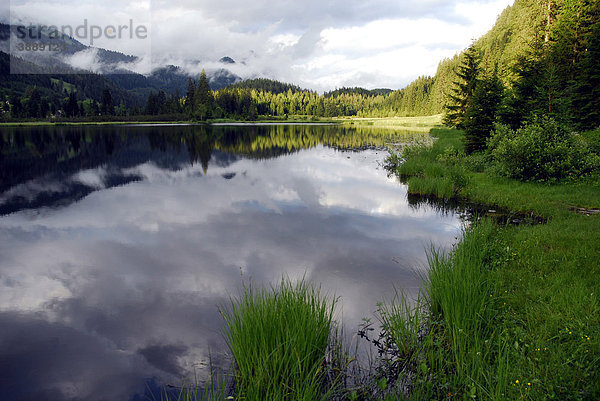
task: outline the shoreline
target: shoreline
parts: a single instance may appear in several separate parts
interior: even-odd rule
[[[269,118],[269,116],[262,116],[255,120],[235,119],[213,119],[205,121],[185,120],[177,119],[173,120],[163,119],[154,120],[150,119],[128,120],[84,121],[71,120],[59,121],[49,121],[45,120],[35,121],[14,121],[0,122],[0,127],[24,127],[47,126],[78,126],[123,125],[193,125],[236,125],[243,124],[252,125],[303,124],[316,125],[329,124],[334,125],[339,124],[410,129],[422,130],[441,125],[441,115],[431,115],[433,116],[409,117],[392,117],[372,118],[354,117],[322,118],[311,116],[293,116],[287,119],[277,118]]]
[[[544,217],[544,224],[491,226],[487,220],[470,228],[448,257],[432,253],[427,290],[428,301],[423,312],[414,312],[419,319],[429,319],[429,330],[419,344],[414,344],[412,350],[433,373],[429,376],[413,371],[412,392],[421,397],[438,398],[446,393],[459,398],[479,396],[489,399],[542,399],[546,397],[597,399],[600,395],[600,321],[591,317],[600,315],[598,275],[600,255],[600,216],[596,213],[579,213],[600,208],[600,179],[596,173],[552,184],[520,181],[496,176],[477,166],[478,160],[456,154],[450,148],[460,151],[464,134],[458,130],[440,129],[430,133],[438,138],[431,147],[423,147],[407,154],[403,163],[397,160],[393,172],[408,185],[410,194],[445,199],[460,199]],[[427,377],[437,377],[433,384],[426,381]]]

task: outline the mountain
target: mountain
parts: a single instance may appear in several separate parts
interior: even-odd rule
[[[87,52],[94,63],[94,73],[110,73],[116,70],[132,66],[139,61],[137,57],[110,50],[86,46],[72,37],[51,30],[47,27],[34,27],[27,29],[23,26],[0,24],[0,51],[11,54],[30,62],[50,69],[55,73],[73,73],[73,69],[78,69],[72,65],[72,58]],[[58,51],[23,51],[17,47],[20,41],[24,43],[35,43],[38,47],[42,45],[46,50],[55,47]],[[13,42],[13,49],[10,48],[12,38]]]
[[[176,66],[168,65],[154,69],[149,75],[142,75],[135,72],[136,63],[140,61],[136,56],[128,55],[115,51],[87,46],[69,36],[55,33],[46,27],[39,29],[34,27],[31,32],[17,25],[0,24],[0,57],[2,64],[2,80],[0,90],[16,93],[19,97],[24,94],[28,86],[37,86],[44,95],[64,98],[64,87],[75,90],[81,99],[89,98],[100,101],[104,87],[110,90],[116,104],[124,103],[126,107],[143,107],[150,93],[162,91],[170,95],[185,93],[189,78],[198,80],[199,74],[191,74]],[[207,77],[212,90],[221,89],[234,83],[241,81],[240,77],[223,68],[207,70]],[[23,35],[35,37],[35,44],[47,47],[51,45],[60,47],[60,51],[19,51],[11,52],[11,38],[16,39],[13,47]],[[88,69],[75,67],[73,61],[78,57],[85,59],[89,63]],[[224,57],[219,61],[225,65],[236,63],[229,57]]]
[[[58,102],[64,98],[66,92],[76,91],[81,101],[88,98],[100,101],[104,89],[110,90],[115,104],[122,103],[128,107],[143,107],[145,100],[126,90],[99,74],[87,73],[77,70],[66,68],[61,70],[65,74],[57,74],[52,70],[0,51],[0,75],[2,79],[0,83],[0,91],[16,94],[18,96],[23,96],[29,87],[37,87],[42,96],[46,96]],[[27,74],[14,73],[14,71],[25,71]]]
[[[235,64],[235,61],[231,58],[227,56],[224,56],[218,61],[225,64]]]

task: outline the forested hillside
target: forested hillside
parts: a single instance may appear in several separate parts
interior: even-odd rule
[[[583,128],[592,128],[600,125],[599,112],[599,72],[600,2],[588,0],[516,0],[513,6],[507,7],[499,17],[495,26],[472,45],[479,61],[480,79],[496,74],[506,90],[503,102],[504,113],[517,113],[512,118],[513,126],[532,114],[547,113],[558,119],[568,121]],[[417,101],[411,104],[415,113],[441,113],[458,80],[456,73],[467,55],[463,52],[453,58],[441,62],[430,86],[423,85],[421,78],[403,90],[418,92],[414,99],[427,98],[424,102]],[[403,109],[411,109],[404,104]]]

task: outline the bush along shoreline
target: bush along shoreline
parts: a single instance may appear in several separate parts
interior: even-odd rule
[[[430,133],[437,138],[432,146],[414,146],[389,157],[387,166],[407,184],[409,193],[449,199],[457,198],[545,217],[546,224],[502,226],[483,220],[468,228],[462,240],[448,256],[431,253],[425,305],[419,309],[390,315],[406,317],[399,320],[401,329],[415,321],[425,321],[419,341],[413,341],[413,355],[417,355],[419,369],[413,369],[407,399],[579,399],[589,400],[600,399],[600,265],[600,181],[599,156],[600,130],[574,135],[550,119],[537,119],[514,131],[498,125],[488,141],[487,150],[466,156],[464,149],[464,132],[452,129],[435,129]],[[406,336],[394,342],[406,341]]]

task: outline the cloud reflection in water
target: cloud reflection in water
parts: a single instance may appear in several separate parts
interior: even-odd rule
[[[431,245],[449,247],[459,232],[460,222],[455,214],[440,215],[426,206],[415,210],[407,205],[405,189],[377,166],[385,155],[378,151],[344,152],[320,146],[264,161],[237,157],[226,163],[211,162],[206,174],[201,164],[185,165],[175,169],[164,168],[149,160],[126,169],[98,168],[78,172],[77,179],[93,184],[97,189],[75,203],[62,207],[19,212],[0,217],[0,354],[2,399],[125,399],[144,390],[144,379],[157,378],[178,382],[181,375],[193,372],[195,364],[208,361],[209,353],[218,361],[223,360],[223,323],[217,308],[227,305],[229,296],[236,293],[244,279],[257,283],[277,282],[284,274],[294,278],[305,277],[341,299],[338,315],[352,332],[364,317],[370,316],[377,302],[393,295],[394,287],[416,290],[420,285],[419,273],[425,264],[425,250]],[[103,184],[115,172],[140,179],[120,186],[106,188]]]

